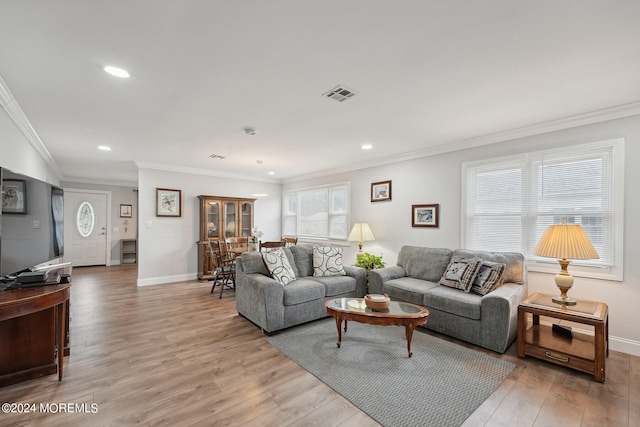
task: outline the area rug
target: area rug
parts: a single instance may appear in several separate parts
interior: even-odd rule
[[[516,366],[511,363],[491,356],[435,337],[419,331],[414,332],[411,347],[414,356],[408,358],[404,327],[365,325],[349,321],[347,334],[343,333],[341,349],[336,347],[337,332],[334,319],[327,319],[291,329],[269,338],[271,344],[381,424],[388,427],[399,426],[458,426],[486,400]]]

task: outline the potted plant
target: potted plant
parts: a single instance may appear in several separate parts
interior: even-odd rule
[[[361,257],[357,257],[355,265],[356,267],[360,267],[365,269],[367,273],[367,289],[369,285],[369,271],[376,268],[382,268],[386,265],[383,261],[381,256],[377,256],[368,253],[364,253]]]

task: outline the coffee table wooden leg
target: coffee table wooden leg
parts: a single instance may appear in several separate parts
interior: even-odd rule
[[[408,357],[412,357],[411,347],[412,333],[413,335],[414,326],[412,323],[408,323],[410,324],[405,325],[405,330],[407,342]]]
[[[341,328],[342,320],[340,316],[336,316],[335,318],[338,335],[337,347],[340,348],[341,344],[341,340],[342,330]]]

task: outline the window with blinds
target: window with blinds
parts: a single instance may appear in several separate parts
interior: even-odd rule
[[[572,261],[570,270],[573,275],[618,280],[622,280],[623,200],[623,179],[624,175],[623,140],[617,140],[589,144],[463,164],[463,220],[462,229],[463,247],[493,251],[512,251],[526,254],[529,270],[557,272],[557,260],[535,256],[533,251],[542,235],[549,225],[561,223],[563,219],[582,226],[599,255],[600,259]]]
[[[331,239],[346,240],[348,235],[349,201],[349,187],[347,183],[334,185],[310,188],[286,192],[283,195],[283,220],[282,224],[283,234],[313,239]]]

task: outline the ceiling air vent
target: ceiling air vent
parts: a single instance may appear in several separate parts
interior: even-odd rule
[[[219,155],[215,154],[211,154],[209,157],[213,159],[225,159],[226,156]]]
[[[343,86],[344,85],[339,85],[327,92],[322,95],[323,96],[333,99],[339,102],[343,102],[347,100],[356,95],[356,92]]]

